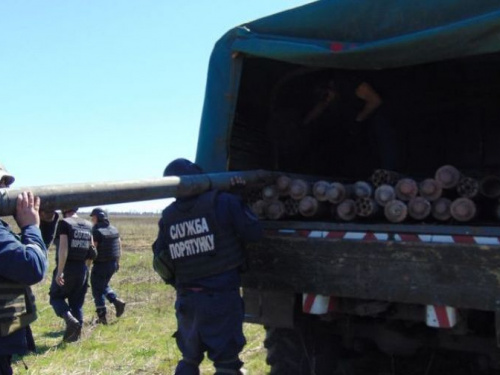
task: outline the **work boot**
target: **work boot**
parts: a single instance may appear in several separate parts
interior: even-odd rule
[[[63,315],[63,319],[65,320],[66,325],[66,329],[64,333],[63,340],[63,341],[68,342],[73,342],[77,341],[80,337],[81,332],[81,328],[82,328],[78,320],[68,311]]]
[[[118,298],[111,302],[114,304],[116,311],[116,316],[117,318],[122,316],[124,312],[126,303],[120,299]]]
[[[106,308],[97,308],[96,312],[97,314],[97,318],[96,323],[99,324],[107,325],[106,310]]]

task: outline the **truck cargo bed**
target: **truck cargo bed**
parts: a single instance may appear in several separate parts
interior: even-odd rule
[[[444,305],[482,310],[494,310],[500,306],[500,229],[495,227],[368,224],[345,224],[318,222],[282,222],[264,222],[267,234],[264,240],[248,247],[250,270],[244,274],[243,286],[250,288],[301,293],[312,293],[331,296],[422,304]]]

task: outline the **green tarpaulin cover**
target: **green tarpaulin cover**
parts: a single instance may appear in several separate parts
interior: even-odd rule
[[[233,117],[243,56],[253,56],[299,64],[344,69],[379,69],[399,67],[468,56],[498,52],[500,48],[500,0],[320,0],[306,5],[253,21],[230,30],[216,44],[211,57],[208,75],[205,101],[198,145],[197,161],[208,170],[214,171],[226,169],[228,134]]]

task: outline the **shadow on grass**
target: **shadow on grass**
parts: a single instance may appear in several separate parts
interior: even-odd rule
[[[43,344],[41,345],[37,345],[37,349],[35,353],[37,355],[42,355],[49,351],[63,347],[64,347],[69,344],[62,341],[58,343],[53,345],[47,345]]]
[[[62,341],[54,345],[46,345],[42,344],[40,345],[36,344],[36,351],[28,354],[37,355],[41,355],[45,354],[45,353],[53,350],[56,349],[56,350],[67,345],[68,344]],[[23,356],[17,355],[13,355],[12,359],[12,363],[14,364],[18,364],[22,363],[23,365],[26,369],[27,371],[27,367],[26,364],[23,359]]]
[[[42,337],[51,338],[56,338],[61,337],[61,339],[64,333],[64,330],[60,331],[55,331],[47,332],[42,335]]]

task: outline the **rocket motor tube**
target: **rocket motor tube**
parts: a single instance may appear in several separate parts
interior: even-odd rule
[[[397,182],[395,188],[397,199],[404,201],[408,201],[417,196],[418,192],[418,187],[416,181],[412,179],[408,178],[403,178]]]
[[[483,196],[487,198],[494,199],[500,198],[500,177],[495,176],[493,175],[484,177],[480,182],[479,185],[480,192]]]
[[[30,191],[41,198],[41,209],[48,210],[62,209],[69,207],[84,207],[100,205],[152,200],[156,199],[186,197],[198,195],[211,189],[215,189],[228,191],[232,189],[231,178],[240,177],[246,181],[246,186],[262,185],[272,183],[276,177],[276,172],[260,170],[253,170],[249,171],[212,173],[198,175],[172,176],[154,179],[105,182],[57,185],[11,188],[0,188],[0,216],[14,215],[18,195],[24,191]]]
[[[434,218],[441,221],[446,221],[450,219],[451,217],[451,211],[450,213],[451,203],[452,203],[450,199],[443,197],[442,197],[437,200],[433,202],[432,201],[432,206],[431,213]]]
[[[403,202],[399,200],[395,199],[387,203],[384,208],[384,215],[390,222],[394,223],[398,223],[403,222],[407,218],[408,214],[408,210],[407,205]]]
[[[455,188],[458,184],[462,176],[459,170],[455,167],[451,165],[444,165],[436,170],[435,175],[435,179],[440,182],[441,186],[445,189],[450,189]]]
[[[438,199],[442,196],[442,187],[440,183],[436,180],[432,178],[428,178],[419,183],[419,192],[421,196],[429,201],[434,201]]]
[[[332,182],[334,183],[331,183],[327,191],[326,192],[326,196],[328,201],[333,204],[339,204],[349,196],[349,192],[345,185],[342,184],[337,182]]]
[[[410,200],[407,205],[408,209],[408,215],[412,218],[416,220],[422,220],[428,217],[431,213],[431,203],[426,199],[422,197],[415,197]]]
[[[330,187],[330,183],[326,182],[327,181],[320,180],[313,184],[312,191],[314,198],[321,202],[324,202],[328,200],[327,192]]]
[[[374,199],[379,205],[384,206],[389,202],[395,199],[396,198],[396,194],[394,189],[391,185],[383,184],[376,188],[374,195]]]

